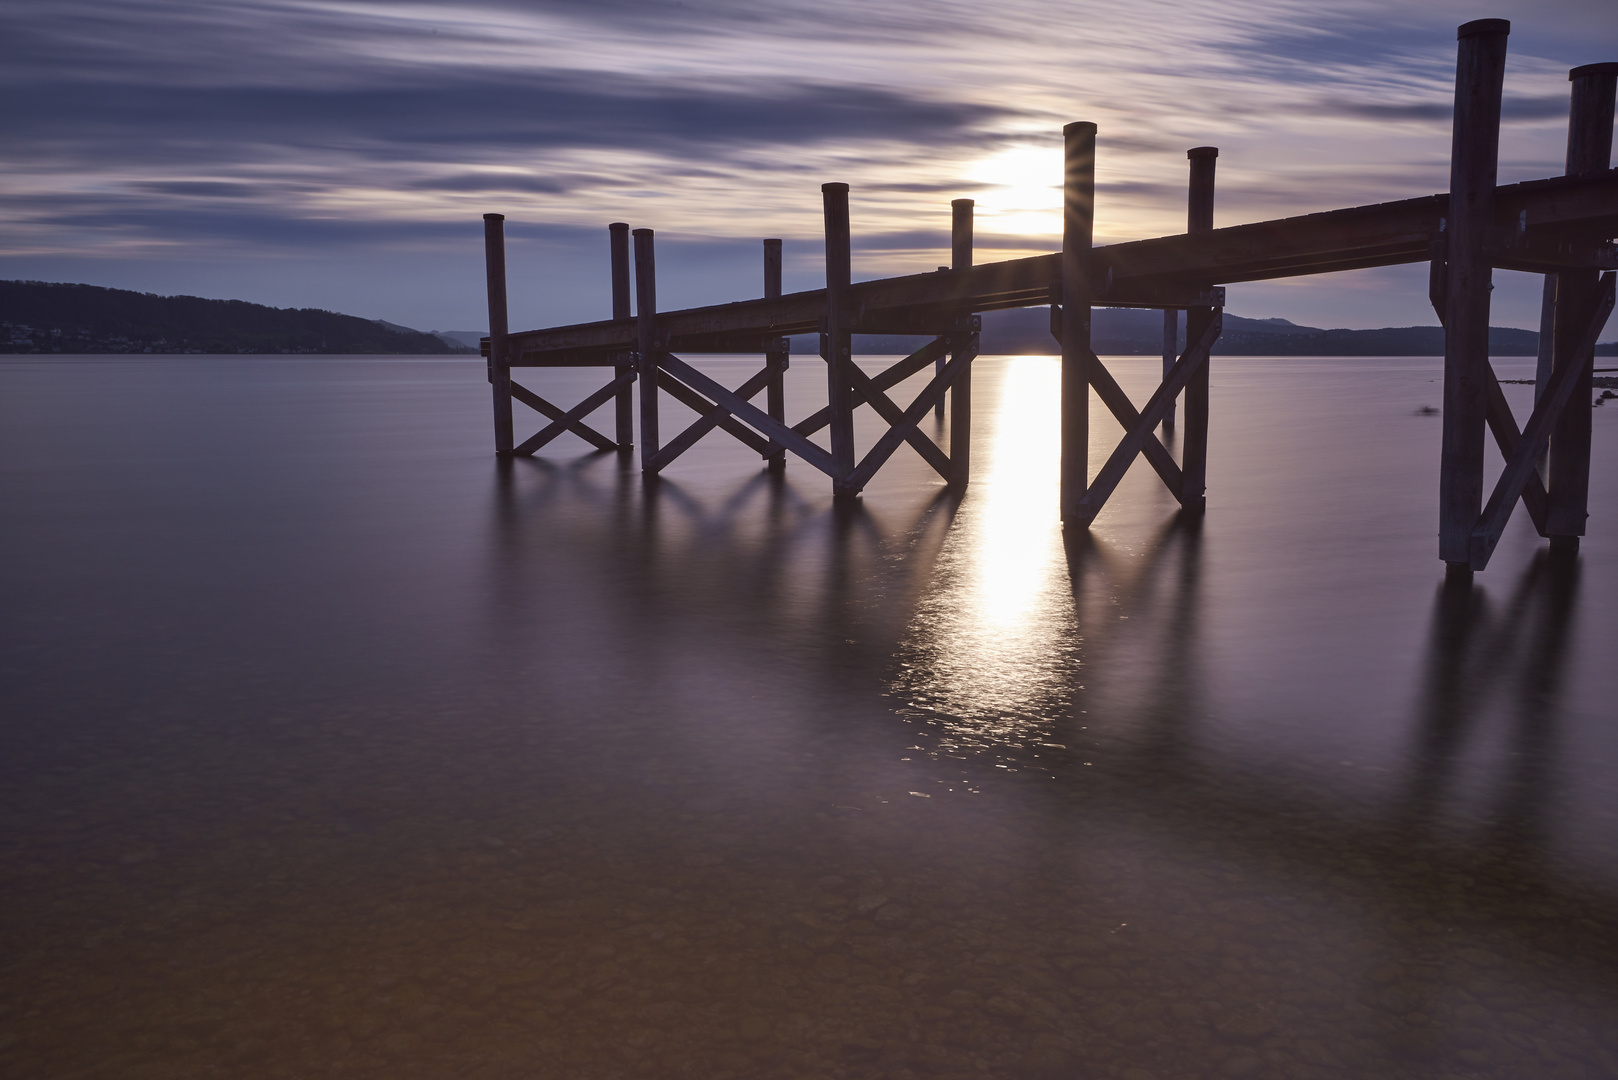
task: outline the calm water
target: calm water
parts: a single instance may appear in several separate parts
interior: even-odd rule
[[[1615,1077],[1618,1062],[1618,408],[1596,410],[1591,532],[1576,568],[1549,566],[1521,513],[1475,586],[1445,593],[1435,549],[1438,418],[1438,360],[1215,360],[1209,510],[1201,530],[1183,528],[1151,471],[1139,463],[1092,531],[1064,544],[1055,513],[1055,362],[1039,357],[979,361],[973,487],[957,503],[905,447],[852,510],[834,509],[824,477],[796,461],[777,483],[741,447],[716,433],[647,491],[634,471],[573,441],[503,468],[490,455],[488,391],[479,360],[107,357],[0,361],[0,1075],[8,1077],[1077,1077]],[[792,369],[793,416],[814,407],[821,369],[806,359]],[[575,374],[550,372],[532,384],[568,403],[583,393]],[[1155,360],[1115,363],[1139,401]],[[1098,424],[1094,468],[1115,432]]]

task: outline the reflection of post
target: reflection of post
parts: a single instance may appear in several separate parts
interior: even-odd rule
[[[784,372],[788,369],[789,359],[785,338],[777,338],[777,342],[783,347],[767,350],[765,360],[769,375],[766,387],[767,411],[771,418],[784,423]],[[764,239],[764,294],[766,298],[779,298],[782,292],[782,239]],[[782,448],[767,459],[769,469],[773,472],[785,470],[786,451]]]
[[[1162,372],[1165,381],[1178,355],[1178,309],[1164,309],[1163,313]],[[1168,404],[1162,424],[1165,433],[1172,434],[1174,427],[1176,403],[1172,401]]]
[[[950,391],[950,442],[949,455],[952,486],[963,487],[968,483],[970,470],[971,406],[971,361],[955,379]],[[970,199],[952,200],[952,269],[958,276],[970,269],[973,262],[973,216],[975,201]],[[967,341],[965,334],[952,335],[952,349],[957,356]],[[958,313],[958,318],[969,318],[971,312],[964,310]]]
[[[1187,512],[1200,513],[1205,507],[1211,357],[1201,363],[1185,386],[1185,426],[1182,456],[1181,505]],[[1214,187],[1218,148],[1205,146],[1189,149],[1190,174],[1188,196],[1188,234],[1211,232],[1213,228]],[[1187,348],[1200,339],[1217,313],[1215,308],[1201,307],[1187,310]]]
[[[1086,520],[1079,506],[1088,486],[1088,454],[1089,354],[1092,293],[1089,278],[1093,234],[1096,124],[1077,121],[1064,127],[1064,185],[1063,246],[1061,256],[1062,292],[1062,352],[1060,402],[1060,511],[1063,522]]]
[[[1488,334],[1492,272],[1489,247],[1492,230],[1503,75],[1510,24],[1505,20],[1483,18],[1460,26],[1454,105],[1445,300],[1445,370],[1440,489],[1440,556],[1454,572],[1471,572],[1470,536],[1481,512],[1488,358]]]
[[[659,387],[656,312],[654,237],[652,229],[637,229],[633,231],[637,310],[637,341],[639,353],[639,370],[641,418],[641,450],[643,471],[652,471],[652,465],[660,447],[658,424],[658,399]]]
[[[847,370],[851,363],[851,334],[848,327],[847,294],[851,279],[850,227],[847,183],[828,183],[822,185],[826,247],[826,320],[822,343],[822,354],[828,365],[828,401],[831,453],[835,470],[834,495],[854,494],[843,487],[854,466],[852,379]]]
[[[1578,352],[1599,290],[1599,272],[1590,268],[1557,272],[1552,352],[1552,373],[1571,366],[1579,369],[1572,395],[1552,430],[1548,467],[1547,531],[1553,551],[1576,552],[1586,525],[1591,445],[1593,352]],[[1585,177],[1608,170],[1612,145],[1615,91],[1618,87],[1618,63],[1603,63],[1574,69],[1569,76],[1573,84],[1566,165],[1567,176]]]
[[[625,223],[611,223],[609,227],[612,304],[612,319],[625,321],[631,317],[631,280],[629,246],[629,225]],[[631,386],[626,383],[617,393],[615,405],[616,421],[615,437],[620,451],[630,450],[633,446],[633,394]],[[627,363],[615,365],[615,375],[621,377],[633,370]]]
[[[490,213],[484,215],[485,229],[486,271],[490,328],[490,354],[487,367],[489,380],[493,388],[494,430],[496,454],[511,454],[514,445],[508,343],[507,289],[503,225],[505,215]]]

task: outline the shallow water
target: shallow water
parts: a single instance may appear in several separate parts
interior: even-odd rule
[[[851,510],[834,507],[825,478],[797,461],[777,481],[741,446],[715,433],[647,489],[633,470],[568,438],[504,467],[492,455],[481,360],[89,357],[0,363],[0,1075],[18,1077],[1256,1077],[1618,1076],[1618,469],[1618,411],[1597,409],[1590,534],[1575,568],[1549,565],[1521,512],[1475,585],[1446,591],[1435,548],[1437,479],[1439,360],[1215,359],[1208,515],[1188,528],[1148,468],[1138,463],[1090,533],[1064,539],[1055,516],[1055,362],[991,357],[976,363],[973,485],[959,501],[904,447]],[[803,416],[824,392],[815,361],[796,362],[788,411]],[[517,373],[564,403],[583,395],[587,372]],[[1155,360],[1108,361],[1141,401]],[[715,359],[706,368],[734,383],[746,365]],[[1117,432],[1097,421],[1093,468]]]

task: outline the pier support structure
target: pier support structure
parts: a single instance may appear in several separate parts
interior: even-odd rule
[[[1576,551],[1586,515],[1590,445],[1590,381],[1595,343],[1614,305],[1614,278],[1611,245],[1591,244],[1589,236],[1530,236],[1528,210],[1503,227],[1496,203],[1496,167],[1508,21],[1486,18],[1459,27],[1449,209],[1432,244],[1431,298],[1445,329],[1444,421],[1440,476],[1440,555],[1452,575],[1468,575],[1486,566],[1518,501],[1524,504],[1537,529],[1560,554]],[[1491,271],[1497,266],[1546,271],[1554,282],[1548,376],[1536,383],[1534,409],[1520,431],[1491,364],[1488,348]],[[1610,156],[1615,64],[1575,69],[1569,140],[1568,177],[1589,178],[1605,174]],[[1491,432],[1506,464],[1486,504],[1483,499],[1485,428]],[[1547,477],[1538,470],[1549,446]],[[1605,131],[1593,131],[1604,109]]]
[[[950,264],[930,273],[856,282],[852,276],[848,186],[824,184],[826,288],[784,295],[781,241],[765,240],[763,299],[659,313],[652,231],[618,224],[610,225],[613,319],[511,334],[507,325],[503,217],[485,215],[490,321],[488,377],[493,388],[497,453],[528,454],[568,430],[601,449],[628,449],[632,442],[630,382],[640,380],[640,458],[644,473],[654,476],[714,428],[735,437],[778,471],[790,453],[827,475],[839,499],[859,494],[901,443],[908,443],[952,488],[970,479],[971,365],[979,349],[980,312],[1048,304],[1061,355],[1059,499],[1063,526],[1080,529],[1092,522],[1137,456],[1143,456],[1189,515],[1204,511],[1208,446],[1209,354],[1221,331],[1225,284],[1428,261],[1430,298],[1446,331],[1439,554],[1454,575],[1484,568],[1519,500],[1555,551],[1574,551],[1586,525],[1590,447],[1590,382],[1594,345],[1614,305],[1618,250],[1618,172],[1609,168],[1617,63],[1575,68],[1566,175],[1498,187],[1496,169],[1508,22],[1485,19],[1459,27],[1450,193],[1216,229],[1212,226],[1216,148],[1191,149],[1187,233],[1094,248],[1096,125],[1082,121],[1064,127],[1063,240],[1059,254],[975,264],[971,199],[952,203]],[[1549,275],[1546,346],[1532,412],[1520,430],[1488,359],[1489,291],[1495,267]],[[1164,379],[1138,410],[1090,347],[1093,306],[1164,310]],[[789,425],[784,394],[788,336],[818,332],[826,371],[826,406]],[[512,367],[610,366],[613,380],[565,413],[511,379]],[[763,354],[763,369],[733,390],[682,359],[681,352]],[[859,335],[918,335],[928,344],[874,375],[854,362]],[[1093,479],[1089,475],[1091,390],[1125,430]],[[664,394],[693,410],[698,418],[667,443],[661,442],[659,404]],[[510,409],[515,398],[552,419],[538,434],[514,447]],[[854,413],[865,404],[887,425],[862,456],[856,446]],[[1505,468],[1485,502],[1483,458],[1486,429],[1505,458]],[[1184,394],[1181,460],[1157,438]],[[948,454],[918,425],[949,400]],[[607,400],[616,401],[616,440],[594,431],[583,419]],[[926,371],[931,377],[908,406],[900,407],[888,392]],[[1184,347],[1177,347],[1178,311],[1187,312]],[[829,448],[811,437],[829,428]],[[637,305],[629,314],[632,266]]]

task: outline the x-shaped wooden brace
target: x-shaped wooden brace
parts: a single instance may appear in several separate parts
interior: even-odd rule
[[[839,490],[851,493],[861,490],[901,443],[909,441],[934,468],[948,478],[949,459],[917,426],[977,355],[977,334],[963,335],[952,359],[935,375],[908,408],[901,410],[885,391],[932,364],[950,350],[950,337],[940,337],[876,376],[869,376],[851,365],[855,403],[869,403],[891,426],[847,477],[839,477],[831,455],[807,436],[829,424],[829,409],[823,409],[791,427],[770,417],[747,400],[763,388],[769,373],[763,372],[732,392],[669,352],[659,356],[659,370],[675,377],[661,384],[678,398],[677,386],[703,405],[703,423],[731,424],[746,436],[737,435],[767,457],[784,448],[838,481]],[[736,423],[739,419],[768,438],[764,438]],[[711,405],[698,394],[713,400]]]
[[[1522,499],[1540,532],[1544,536],[1547,495],[1536,469],[1536,460],[1547,446],[1553,426],[1571,399],[1583,369],[1592,363],[1595,343],[1615,305],[1615,273],[1603,273],[1584,331],[1572,354],[1573,362],[1556,369],[1520,433],[1491,366],[1485,363],[1488,373],[1488,421],[1507,463],[1469,538],[1469,558],[1473,569],[1482,569],[1488,561],[1518,500]]]
[[[611,451],[619,449],[617,443],[584,423],[584,418],[614,397],[621,388],[634,382],[635,376],[632,369],[620,375],[569,410],[563,410],[514,381],[510,381],[510,391],[513,398],[550,418],[552,422],[513,450],[514,455],[531,455],[565,431],[571,431],[601,450]]]
[[[728,433],[765,458],[769,457],[780,448],[732,418],[729,407],[708,401],[676,377],[658,380],[659,388],[699,414],[699,419],[658,450],[645,467],[650,472],[659,472],[716,427]],[[775,349],[768,350],[770,357],[765,368],[752,376],[732,393],[746,403],[767,387],[778,361],[777,356],[785,356],[785,342],[782,338]],[[659,371],[675,374],[663,362],[670,354],[660,356]]]
[[[860,490],[901,441],[907,441],[946,480],[952,479],[950,462],[943,450],[918,428],[920,416],[910,419],[917,406],[902,410],[887,396],[886,391],[942,359],[951,349],[950,336],[937,338],[875,376],[868,376],[856,366],[850,365],[853,405],[868,404],[891,426],[886,436],[895,436],[890,447],[879,442],[857,467],[851,479],[863,476],[855,490]],[[939,385],[940,371],[922,392],[932,406],[938,403],[966,365],[962,364]],[[793,430],[807,437],[830,423],[830,407],[820,409],[794,426]],[[977,354],[976,335],[971,335],[969,362]],[[868,463],[870,471],[862,473]],[[875,458],[879,448],[884,452]]]
[[[1139,412],[1093,351],[1085,349],[1090,385],[1125,430],[1125,435],[1091,483],[1078,504],[1078,523],[1087,524],[1095,519],[1137,455],[1144,455],[1177,501],[1184,499],[1182,470],[1155,433],[1172,403],[1207,359],[1222,330],[1222,310],[1214,309],[1197,341],[1189,343],[1144,407]],[[1057,305],[1052,305],[1051,329],[1060,344],[1061,311]]]

